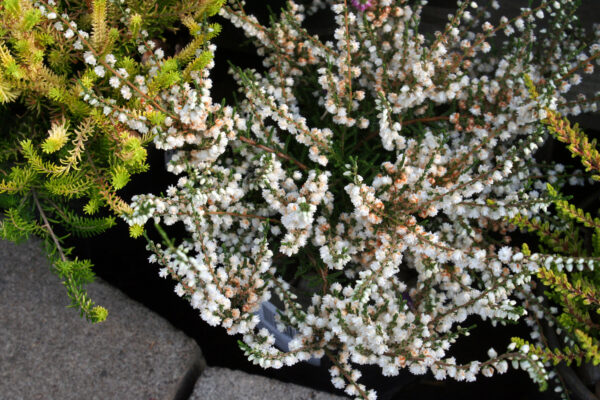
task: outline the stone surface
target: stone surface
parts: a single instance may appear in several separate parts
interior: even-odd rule
[[[248,374],[244,372],[231,370],[226,368],[207,367],[196,384],[190,400],[278,400],[282,399],[289,400],[341,400],[346,398],[289,383],[286,383],[260,376]]]
[[[88,292],[92,299],[109,310],[108,320],[100,324],[93,325],[80,318],[77,311],[65,307],[70,302],[58,278],[49,271],[50,266],[44,255],[39,241],[30,241],[20,245],[0,240],[0,400],[96,400],[178,400],[187,399],[205,363],[197,344],[160,317],[100,280],[88,286]]]

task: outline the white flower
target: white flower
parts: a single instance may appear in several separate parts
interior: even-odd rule
[[[507,263],[511,261],[512,253],[513,253],[511,248],[507,246],[505,246],[500,249],[498,253],[498,257],[503,263]]]
[[[117,72],[121,77],[123,79],[127,79],[129,75],[125,68],[119,68],[117,71]]]
[[[516,26],[518,30],[522,31],[525,27],[524,20],[522,18],[518,18],[515,22],[515,26]]]
[[[83,55],[84,58],[84,62],[91,65],[95,65],[96,63],[96,59],[92,52],[90,51],[86,51]]]
[[[111,87],[115,88],[119,88],[120,84],[120,81],[118,77],[117,76],[113,76],[109,79],[109,83]]]
[[[131,97],[131,93],[132,95],[130,88],[127,86],[123,86],[120,92],[124,99],[129,100]]]
[[[107,54],[105,57],[105,62],[112,66],[116,63],[116,59],[114,55],[112,54]]]
[[[105,70],[103,66],[99,65],[94,68],[94,73],[99,77],[104,77],[105,75]]]

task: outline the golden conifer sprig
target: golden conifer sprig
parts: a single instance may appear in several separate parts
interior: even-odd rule
[[[587,135],[579,128],[578,124],[571,125],[571,123],[557,112],[546,108],[546,117],[543,121],[551,134],[559,141],[568,145],[567,147],[574,157],[576,156],[580,158],[581,162],[588,172],[592,171],[596,173],[591,176],[595,180],[600,180],[600,153],[596,150],[596,140],[590,141]]]
[[[547,199],[554,205],[555,213],[535,220],[518,215],[511,221],[521,228],[538,235],[541,245],[547,246],[554,254],[546,256],[544,265],[537,272],[538,279],[546,290],[542,306],[558,315],[546,319],[552,323],[536,318],[534,322],[538,327],[538,336],[537,343],[533,344],[518,338],[513,338],[514,345],[521,349],[523,348],[545,361],[551,362],[555,366],[562,363],[569,365],[574,361],[578,366],[583,362],[590,362],[594,365],[600,364],[600,326],[594,321],[593,316],[600,312],[600,299],[599,276],[596,268],[600,261],[600,248],[598,241],[600,234],[600,219],[571,203],[553,186],[547,183]],[[590,141],[585,133],[577,125],[573,125],[558,112],[542,105],[542,95],[529,76],[525,75],[524,79],[531,97],[539,103],[546,117],[540,121],[542,126],[561,143],[565,143],[573,156],[578,158],[595,180],[600,179],[600,155],[596,149],[596,141]],[[592,230],[591,242],[585,240],[588,230]],[[532,291],[526,298],[533,303],[534,292]],[[558,368],[558,379],[563,379]],[[548,337],[555,338],[551,345]]]
[[[222,4],[222,0],[163,1],[143,0],[127,0],[122,3],[99,0],[70,2],[68,8],[52,0],[0,0],[0,120],[5,130],[0,141],[0,151],[8,155],[0,160],[0,205],[7,217],[0,224],[0,234],[4,239],[18,240],[32,235],[43,236],[57,272],[62,279],[73,305],[90,321],[99,322],[107,316],[105,310],[94,307],[83,287],[93,279],[90,262],[69,258],[71,250],[55,232],[58,226],[73,235],[85,237],[101,233],[115,224],[115,217],[130,213],[131,209],[118,193],[134,175],[148,170],[146,149],[155,134],[152,125],[162,125],[165,119],[157,95],[174,84],[189,81],[193,71],[201,71],[211,60],[212,53],[203,52],[209,40],[219,32],[219,27],[206,21],[207,17],[214,15]],[[186,60],[178,60],[156,48],[167,30],[175,30],[182,19],[195,36],[186,49]],[[107,207],[112,215],[98,218],[89,217]],[[152,124],[142,132],[135,128],[146,122]],[[140,47],[151,54],[149,61],[144,53],[138,54]],[[139,95],[126,96],[125,87]],[[140,236],[140,229],[131,229],[132,235]]]

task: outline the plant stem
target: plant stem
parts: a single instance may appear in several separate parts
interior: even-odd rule
[[[58,239],[54,233],[44,212],[39,201],[35,190],[32,190],[32,195],[37,208],[44,222],[44,226],[49,235],[52,239],[59,253],[60,257],[62,261],[67,261],[66,257],[62,249],[62,247]]]

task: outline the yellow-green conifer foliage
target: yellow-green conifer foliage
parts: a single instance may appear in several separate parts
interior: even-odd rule
[[[544,297],[529,296],[528,302],[538,310],[543,312],[544,318],[534,317],[540,332],[538,343],[531,343],[520,338],[512,338],[518,348],[526,347],[531,354],[551,363],[555,366],[574,363],[580,366],[582,362],[590,362],[595,366],[600,364],[600,325],[597,318],[600,313],[600,271],[596,268],[600,259],[600,219],[574,205],[552,186],[548,184],[547,189],[554,211],[544,220],[539,219],[531,220],[519,215],[512,219],[513,223],[523,230],[538,235],[540,251],[549,254],[545,261],[545,266],[539,269],[537,276],[544,289]],[[598,180],[600,176],[600,158],[594,141],[590,141],[586,134],[576,125],[572,126],[567,118],[552,110],[547,109],[545,118],[542,123],[550,134],[559,141],[566,144],[573,157],[578,157],[592,179]],[[538,98],[538,93],[530,78],[526,77],[532,98]],[[565,379],[559,370],[558,379]],[[574,382],[569,382],[566,386],[573,386]]]
[[[89,321],[98,322],[106,318],[107,310],[92,303],[82,286],[94,280],[90,261],[70,258],[72,250],[63,245],[64,233],[85,237],[98,234],[115,225],[115,218],[130,213],[130,208],[117,191],[126,186],[132,176],[148,170],[146,148],[156,134],[152,127],[163,123],[166,116],[153,106],[155,96],[176,83],[184,82],[193,71],[201,71],[211,60],[211,53],[205,50],[209,40],[219,32],[219,26],[206,21],[221,8],[223,0],[160,1],[134,0],[115,2],[108,0],[57,2],[53,0],[2,0],[0,4],[0,118],[2,133],[0,137],[0,206],[4,211],[4,217],[0,222],[0,236],[15,241],[33,235],[44,237],[56,273],[61,277],[72,302]],[[190,30],[193,39],[181,50],[161,45],[168,30],[175,31],[183,25]],[[132,125],[132,120],[149,122],[143,129]],[[133,227],[132,236],[141,236],[143,230]],[[139,96],[130,96],[134,90]]]

